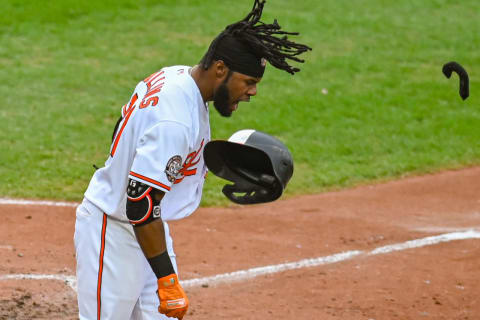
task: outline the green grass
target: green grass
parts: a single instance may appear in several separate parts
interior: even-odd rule
[[[478,92],[480,65],[480,18],[480,2],[473,0],[456,1],[444,0],[369,0],[306,0],[302,1],[270,0],[266,6],[263,21],[270,22],[276,17],[286,30],[302,32],[296,40],[309,44],[314,50],[303,57],[307,60],[301,72],[293,77],[269,66],[260,86],[258,96],[249,104],[242,104],[232,119],[222,119],[211,109],[212,138],[225,139],[238,129],[253,128],[278,136],[291,149],[295,162],[295,173],[286,191],[286,195],[309,193],[409,175],[480,164],[480,116]],[[200,0],[158,1],[119,0],[101,1],[49,1],[3,0],[0,21],[0,118],[2,122],[0,129],[0,195],[12,197],[80,200],[93,172],[92,164],[102,165],[108,153],[111,134],[121,106],[126,103],[137,82],[163,66],[178,64],[193,65],[200,59],[213,37],[228,24],[241,18],[250,10],[253,1]],[[458,78],[446,79],[441,72],[442,64],[452,60],[460,62],[470,73],[471,97],[462,102],[458,94]],[[224,182],[210,174],[205,190],[204,205],[227,204],[219,190]]]

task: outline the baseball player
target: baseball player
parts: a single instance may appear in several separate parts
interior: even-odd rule
[[[84,195],[83,203],[77,208],[74,240],[77,261],[79,319],[182,319],[187,312],[189,301],[178,280],[175,256],[167,222],[187,217],[199,206],[207,170],[203,158],[203,148],[210,139],[209,110],[208,102],[212,101],[216,109],[222,116],[229,117],[238,107],[239,102],[248,100],[257,93],[257,85],[263,76],[266,60],[276,67],[293,74],[300,70],[289,65],[286,59],[302,62],[297,56],[311,48],[287,39],[286,35],[295,34],[282,31],[276,20],[272,25],[259,22],[265,1],[255,0],[253,9],[244,19],[229,26],[216,37],[198,65],[165,67],[139,82],[127,103],[121,108],[121,116],[115,128],[109,154],[104,166],[96,170]]]

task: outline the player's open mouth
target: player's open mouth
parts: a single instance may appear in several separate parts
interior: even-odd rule
[[[230,109],[232,112],[238,109],[239,103],[242,102],[250,102],[250,98],[245,99],[239,100],[234,103],[233,104],[230,108]]]

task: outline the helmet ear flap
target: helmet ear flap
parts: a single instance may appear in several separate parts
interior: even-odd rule
[[[225,196],[233,202],[239,204],[251,204],[272,201],[272,196],[276,194],[278,184],[274,176],[267,174],[262,174],[258,175],[244,168],[236,167],[231,167],[231,170],[243,178],[235,181],[233,185],[225,185],[222,190]],[[235,195],[241,193],[244,195]]]
[[[254,193],[253,189],[246,190],[242,188],[238,188],[240,187],[236,183],[233,185],[225,185],[222,189],[223,194],[230,200],[235,203],[240,204],[251,204],[252,202],[252,198],[251,198],[253,191]],[[241,192],[246,193],[242,196],[236,195],[236,193],[243,193]]]
[[[271,201],[270,192],[266,188],[256,185],[253,187],[247,188],[243,188],[237,183],[232,185],[226,184],[222,189],[223,194],[234,203],[245,205],[246,204],[250,204],[261,203]],[[244,195],[236,195],[240,193]]]

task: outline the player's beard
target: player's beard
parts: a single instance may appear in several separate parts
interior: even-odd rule
[[[229,80],[230,76],[230,70],[228,75],[226,79],[220,84],[215,93],[213,98],[213,102],[214,106],[221,116],[228,117],[232,116],[232,111],[230,107],[230,94],[229,90],[227,86],[227,81]]]

